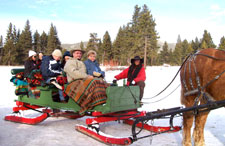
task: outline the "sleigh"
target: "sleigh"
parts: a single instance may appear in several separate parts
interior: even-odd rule
[[[9,115],[5,116],[5,120],[20,123],[33,125],[38,124],[45,120],[49,117],[64,117],[74,119],[80,118],[84,116],[89,116],[86,120],[84,125],[76,125],[75,128],[78,131],[95,139],[99,141],[107,144],[124,145],[129,145],[136,141],[147,137],[151,137],[155,135],[166,133],[176,132],[182,129],[180,126],[174,126],[173,121],[174,117],[183,115],[181,113],[193,111],[198,112],[203,112],[206,110],[211,110],[225,105],[225,101],[221,102],[215,102],[211,104],[197,106],[189,108],[177,107],[168,109],[164,109],[150,112],[136,110],[142,106],[139,98],[140,92],[138,86],[110,86],[106,89],[107,99],[106,103],[101,105],[96,106],[92,109],[90,109],[83,115],[79,115],[80,106],[72,99],[70,97],[67,103],[62,103],[57,100],[59,95],[56,94],[58,90],[55,86],[49,85],[44,86],[38,86],[34,89],[40,92],[38,97],[26,95],[18,95],[18,99],[15,101],[17,106],[13,108],[13,113]],[[100,131],[100,127],[101,123],[109,122],[114,121],[122,122],[125,124],[131,125],[131,136],[127,137],[117,137],[106,134]],[[149,121],[156,119],[160,119],[163,118],[169,118],[169,126],[155,126],[151,125]],[[23,111],[29,111],[31,110],[41,114],[37,116],[33,117],[28,117],[23,114]],[[151,132],[150,134],[145,136],[139,136],[139,135],[143,129]],[[12,69],[12,75],[16,74],[23,71],[23,69]]]

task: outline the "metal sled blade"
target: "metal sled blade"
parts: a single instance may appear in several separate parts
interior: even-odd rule
[[[136,126],[140,128],[144,127],[143,128],[143,129],[156,133],[167,132],[165,131],[172,132],[176,132],[181,130],[181,127],[177,126],[172,127],[168,126],[169,127],[154,126],[150,126],[152,125],[142,123],[138,123]],[[133,125],[134,121],[132,120],[124,120],[124,123],[131,125]]]

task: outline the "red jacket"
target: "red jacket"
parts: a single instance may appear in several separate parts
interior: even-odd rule
[[[135,79],[134,78],[135,84],[140,81],[145,81],[146,80],[146,76],[145,69],[143,66]],[[113,77],[116,78],[118,80],[127,78],[128,76],[129,67],[124,70],[119,74]],[[128,87],[130,84],[130,83],[128,80],[127,83]]]

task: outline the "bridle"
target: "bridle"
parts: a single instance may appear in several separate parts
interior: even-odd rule
[[[205,90],[207,87],[215,81],[219,79],[225,72],[225,69],[220,73],[214,77],[214,78],[209,81],[204,85],[201,85],[200,78],[198,74],[197,68],[196,65],[196,56],[203,56],[214,60],[221,61],[225,61],[225,59],[221,58],[217,58],[209,55],[197,52],[197,53],[194,54],[189,56],[187,60],[184,65],[184,71],[183,78],[182,82],[185,90],[184,96],[188,96],[197,94],[197,98],[195,98],[195,105],[197,105],[200,100],[200,97],[202,97],[208,102],[213,101],[213,97],[207,92]],[[196,79],[197,87],[198,88],[194,88],[193,84],[193,80],[191,76],[192,72],[191,67],[191,63],[193,63],[194,71]],[[187,67],[188,64],[189,72],[189,84],[191,88],[191,90],[188,89],[187,84],[185,80],[185,75]]]

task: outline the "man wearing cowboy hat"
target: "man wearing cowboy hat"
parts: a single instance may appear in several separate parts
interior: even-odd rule
[[[87,77],[88,75],[86,73],[86,69],[85,65],[81,60],[82,57],[85,52],[86,51],[84,51],[79,48],[77,49],[73,49],[71,52],[72,57],[70,57],[70,58],[66,63],[64,67],[64,71],[65,71],[67,75],[67,79],[69,83],[70,82],[76,79],[82,79]]]
[[[144,60],[139,57],[140,56],[135,56],[135,57],[131,59],[131,66],[124,70],[119,74],[114,77],[117,80],[123,79],[127,78],[127,86],[138,85],[140,88],[140,100],[142,99],[144,91],[145,84],[144,82],[146,79],[146,75],[145,70],[143,64]]]

